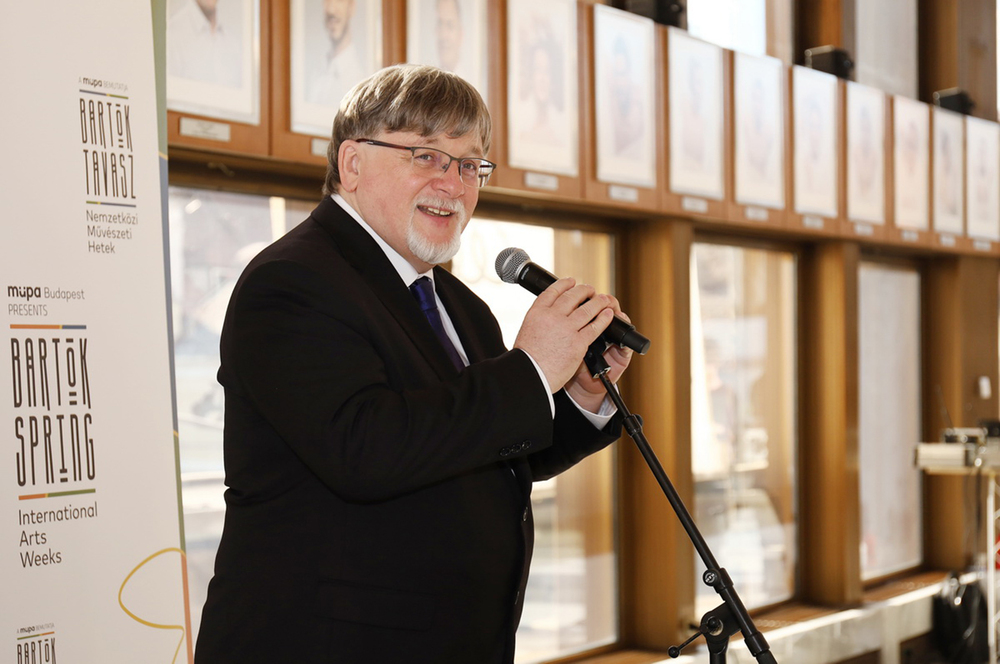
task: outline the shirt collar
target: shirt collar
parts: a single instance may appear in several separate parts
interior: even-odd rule
[[[367,232],[371,235],[393,266],[404,283],[408,286],[421,276],[428,276],[434,282],[433,269],[423,273],[418,273],[416,269],[401,255],[386,242],[339,193],[332,193],[331,198],[339,205]]]

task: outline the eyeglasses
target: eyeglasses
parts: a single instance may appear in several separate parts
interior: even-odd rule
[[[415,146],[415,147],[398,145],[371,139],[360,138],[354,140],[366,144],[410,151],[412,168],[417,173],[426,177],[431,177],[443,176],[448,170],[453,162],[458,162],[459,174],[462,181],[466,186],[479,188],[485,186],[497,165],[485,159],[468,157],[464,158],[457,158],[435,148]]]

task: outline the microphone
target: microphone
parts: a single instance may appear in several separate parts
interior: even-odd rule
[[[556,276],[531,261],[527,253],[522,249],[511,247],[501,251],[497,256],[495,265],[498,276],[506,283],[519,284],[537,296],[549,286],[557,280]],[[616,315],[601,336],[607,343],[629,348],[640,354],[646,354],[650,345],[650,340],[637,332],[635,327]]]

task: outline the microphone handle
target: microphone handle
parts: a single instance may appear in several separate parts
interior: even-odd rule
[[[601,336],[608,343],[630,348],[634,351],[642,355],[646,354],[650,345],[650,340],[637,332],[634,326],[616,315]],[[537,296],[557,280],[556,276],[531,261],[525,263],[524,267],[517,277],[517,282],[523,287]]]
[[[525,263],[520,273],[517,277],[517,282],[523,287],[533,294],[538,296],[553,283],[559,279],[556,276],[531,261]]]

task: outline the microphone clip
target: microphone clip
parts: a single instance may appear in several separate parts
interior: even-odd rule
[[[590,372],[592,377],[596,379],[610,371],[610,366],[605,359],[603,355],[609,345],[602,337],[598,337],[590,346],[584,357],[584,361]]]

